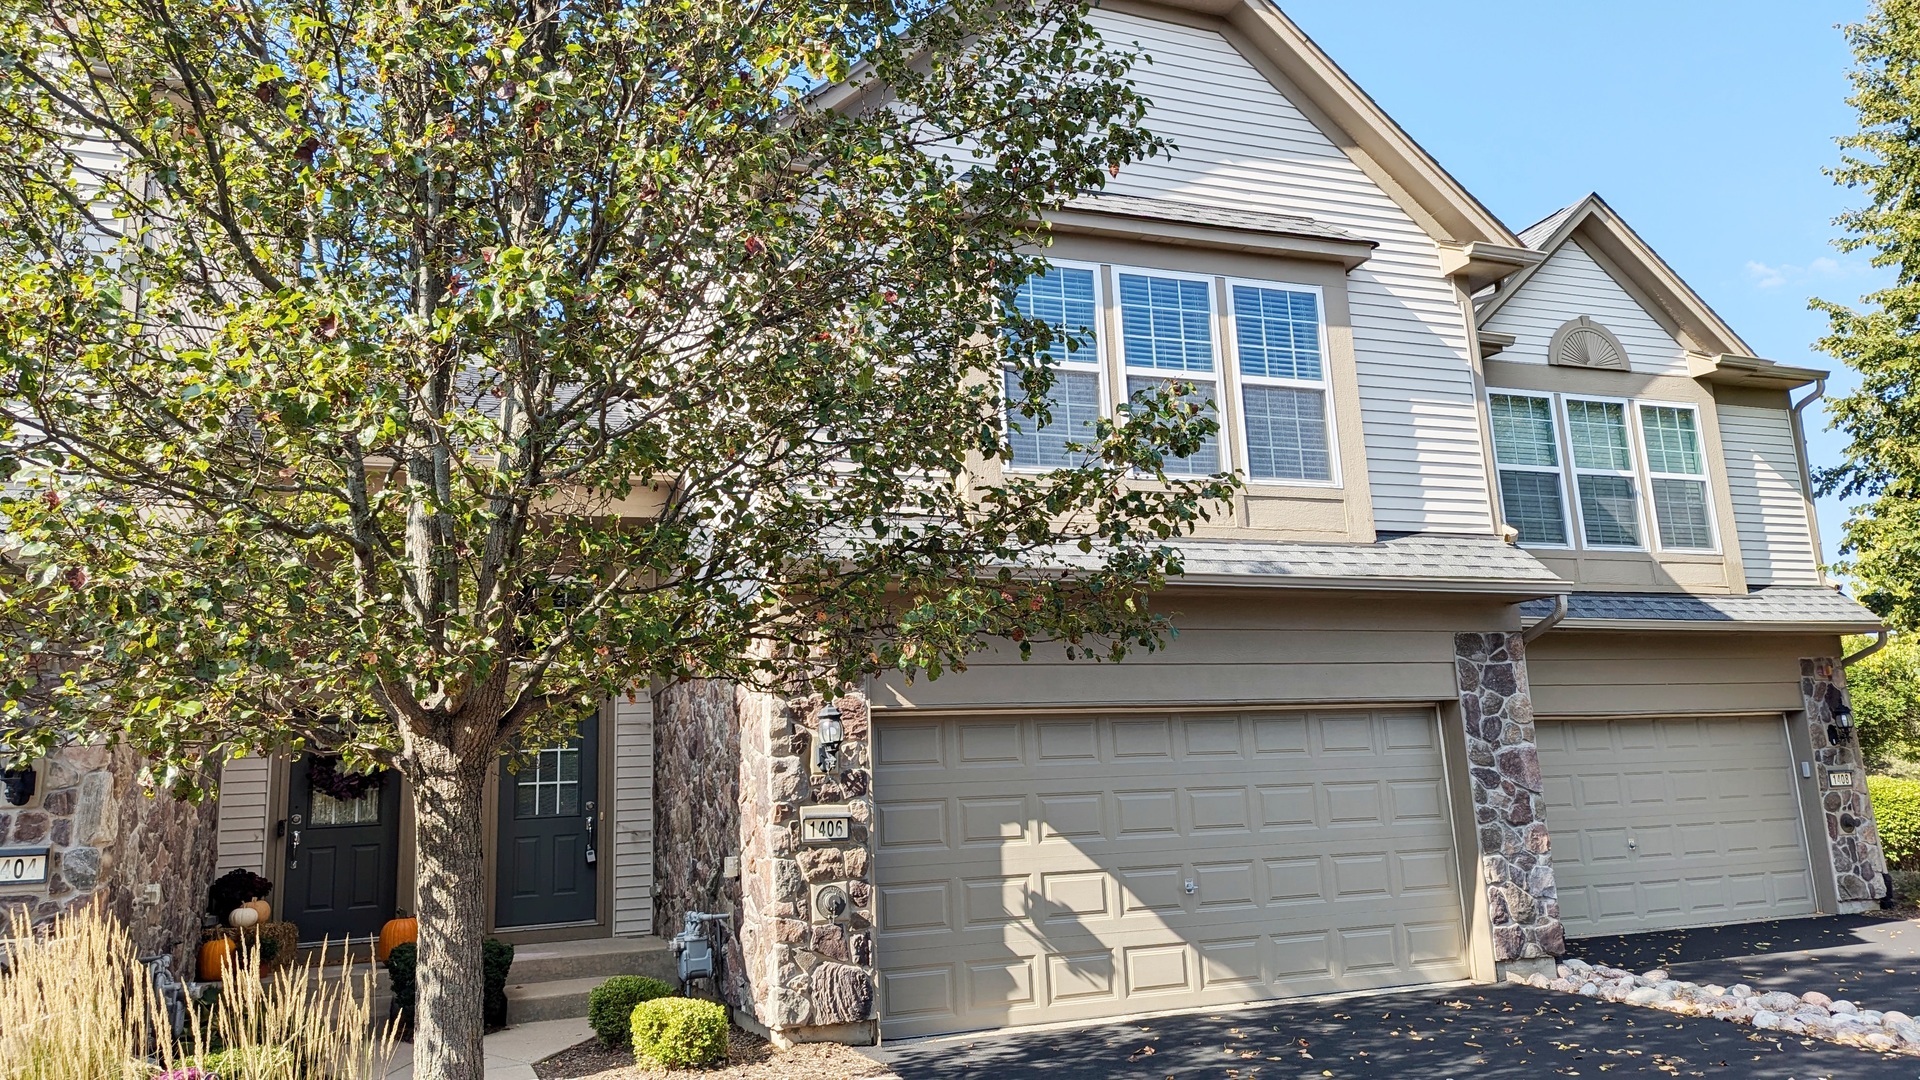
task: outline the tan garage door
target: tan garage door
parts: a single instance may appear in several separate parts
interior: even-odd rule
[[[1572,937],[1808,915],[1816,910],[1791,752],[1782,719],[1674,718],[1637,720],[1541,722],[1539,749],[1564,926]]]
[[[882,720],[878,726],[878,953],[885,1033],[908,1036],[1458,979],[1468,976],[1458,868],[1435,717],[1430,710],[1290,712],[1095,718]]]

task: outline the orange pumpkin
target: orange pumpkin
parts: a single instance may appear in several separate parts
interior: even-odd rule
[[[233,957],[238,962],[236,941],[227,937],[213,937],[204,942],[200,949],[198,957],[198,969],[200,980],[204,982],[220,981],[223,967],[228,958]]]
[[[265,925],[270,919],[272,907],[266,900],[256,900],[245,903],[241,906],[255,910],[258,914],[258,924]]]
[[[417,917],[393,918],[383,926],[376,945],[376,958],[384,963],[396,947],[402,944],[415,942],[417,938],[418,922]]]

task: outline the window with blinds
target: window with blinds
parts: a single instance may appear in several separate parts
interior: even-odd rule
[[[1578,497],[1577,504],[1587,545],[1596,547],[1641,547],[1636,479],[1625,404],[1619,402],[1567,399],[1565,403],[1569,441]]]
[[[1489,407],[1503,511],[1507,523],[1518,530],[1523,545],[1566,547],[1570,541],[1553,402],[1550,397],[1497,393],[1490,396]]]
[[[1695,409],[1642,403],[1640,410],[1655,520],[1662,548],[1685,550],[1711,550],[1715,544],[1708,499],[1708,484]]]
[[[1220,422],[1220,429],[1193,456],[1165,463],[1171,476],[1207,476],[1240,464],[1251,483],[1329,486],[1338,484],[1338,454],[1322,295],[1317,287],[1126,267],[1062,263],[1020,285],[1011,303],[1028,318],[1044,321],[1057,335],[1049,350],[1055,379],[1039,403],[1011,367],[1006,373],[1007,429],[1015,469],[1044,470],[1078,465],[1100,417],[1121,417],[1117,404],[1176,383],[1192,385],[1190,398]],[[1043,404],[1047,423],[1026,413]]]

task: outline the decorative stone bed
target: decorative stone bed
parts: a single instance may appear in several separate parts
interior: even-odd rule
[[[1750,1025],[1756,1029],[1812,1037],[1874,1050],[1920,1056],[1920,1022],[1902,1012],[1869,1009],[1816,992],[1800,995],[1779,991],[1764,991],[1742,984],[1726,987],[1677,981],[1660,969],[1639,974],[1571,958],[1558,966],[1556,979],[1537,973],[1523,980],[1529,986],[1686,1015],[1708,1017]]]

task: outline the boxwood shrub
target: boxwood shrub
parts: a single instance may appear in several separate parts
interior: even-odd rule
[[[1889,865],[1909,869],[1920,869],[1920,781],[1899,779],[1885,776],[1868,776],[1867,783],[1877,828]]]
[[[602,1046],[611,1049],[627,1049],[631,1044],[631,1021],[634,1009],[640,1003],[673,995],[675,989],[667,982],[642,976],[624,975],[610,978],[590,993],[588,1002],[589,1022]]]
[[[633,1010],[630,1023],[636,1063],[641,1067],[680,1068],[704,1068],[723,1064],[727,1061],[729,1021],[725,1007],[710,1001],[676,997],[665,997],[639,1003]]]

